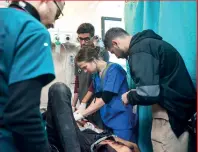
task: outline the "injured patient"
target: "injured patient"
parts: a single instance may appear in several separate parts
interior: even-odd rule
[[[72,110],[71,105],[71,92],[69,88],[65,84],[61,83],[55,83],[50,87],[48,96],[48,104],[46,116],[47,126],[47,133],[50,145],[55,152],[139,152],[137,145],[133,143],[114,136],[110,130],[103,130],[99,128],[92,123],[85,119],[76,122],[74,119]]]

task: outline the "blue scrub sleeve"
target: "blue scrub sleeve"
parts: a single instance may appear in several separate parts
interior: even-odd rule
[[[104,80],[103,91],[108,91],[113,93],[117,93],[115,94],[119,93],[119,91],[123,82],[126,78],[126,73],[120,66],[116,65],[117,66],[111,66],[106,73],[105,78],[106,76],[105,82]]]
[[[33,24],[29,23],[22,33],[19,35],[17,43],[16,43],[14,59],[13,58],[12,66],[10,71],[9,80],[9,84],[11,84],[22,81],[42,76],[43,77],[42,81],[43,85],[45,85],[49,83],[55,78],[54,73],[54,67],[52,58],[51,47],[51,42],[49,32],[44,28],[40,28],[36,29]]]

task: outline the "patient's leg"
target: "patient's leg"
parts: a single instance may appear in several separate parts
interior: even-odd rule
[[[70,90],[65,84],[61,83],[55,83],[50,87],[48,95],[47,119],[47,131],[50,144],[52,144],[58,147],[61,151],[68,152],[80,152],[80,144],[78,138],[78,134],[79,130],[73,117],[73,115],[71,105],[71,92]]]

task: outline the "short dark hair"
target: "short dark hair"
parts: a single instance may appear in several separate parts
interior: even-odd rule
[[[80,34],[89,33],[92,38],[95,34],[95,29],[93,25],[89,23],[84,23],[80,25],[77,30],[77,34]]]
[[[123,29],[118,27],[113,27],[115,28],[111,28],[106,32],[104,40],[104,44],[106,49],[108,49],[112,47],[112,40],[118,37],[122,37],[130,35]]]

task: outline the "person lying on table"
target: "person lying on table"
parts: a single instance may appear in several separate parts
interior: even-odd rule
[[[69,88],[63,83],[57,82],[50,87],[48,94],[49,98],[47,110],[46,115],[47,133],[49,142],[51,146],[54,151],[52,152],[139,152],[138,146],[134,143],[127,141],[115,136],[110,132],[101,129],[96,126],[88,121],[84,119],[83,120],[75,121],[72,110],[71,101],[71,92]]]

